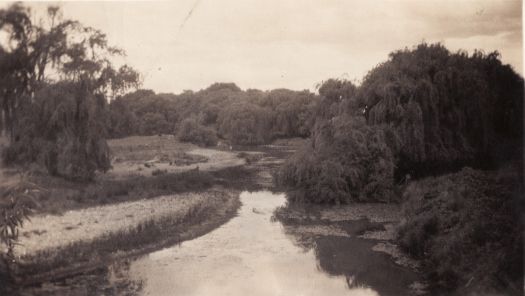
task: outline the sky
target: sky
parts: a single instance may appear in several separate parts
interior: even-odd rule
[[[60,2],[64,18],[75,19],[105,32],[111,44],[123,48],[127,53],[125,61],[143,75],[143,87],[159,92],[179,93],[185,90],[200,90],[215,82],[234,82],[243,89],[254,88],[265,90],[279,88],[315,90],[317,84],[329,78],[343,78],[359,82],[368,71],[378,64],[387,60],[389,52],[406,47],[410,48],[421,42],[441,42],[452,51],[481,49],[486,52],[497,50],[501,53],[503,62],[508,63],[523,76],[522,38],[522,1],[494,0],[487,1],[461,0],[392,1],[382,0],[203,0],[181,0],[174,1]],[[49,2],[34,2],[29,5],[35,12],[44,11]]]

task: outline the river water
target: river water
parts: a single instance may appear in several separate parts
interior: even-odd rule
[[[267,191],[253,192],[243,192],[240,197],[243,204],[236,217],[217,229],[203,236],[172,247],[151,253],[129,263],[126,269],[125,276],[132,282],[140,283],[137,293],[143,295],[406,295],[411,292],[407,286],[417,279],[412,272],[395,264],[387,254],[372,251],[375,242],[354,237],[342,228],[335,228],[330,225],[286,225],[273,217],[275,210],[285,204],[285,194],[273,194]],[[338,268],[338,262],[351,266]],[[346,224],[346,229],[353,228]]]
[[[375,295],[390,296],[419,294],[424,291],[419,283],[420,278],[410,265],[411,261],[403,257],[393,244],[392,229],[399,219],[399,209],[396,205],[374,204],[356,204],[337,207],[294,205],[288,205],[284,194],[275,194],[268,191],[246,192],[240,194],[242,205],[236,217],[206,235],[157,251],[135,258],[123,259],[91,272],[21,289],[15,294],[24,295],[203,295],[273,295]]]

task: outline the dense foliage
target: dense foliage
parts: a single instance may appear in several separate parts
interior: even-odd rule
[[[480,168],[495,168],[508,160],[519,160],[522,154],[523,80],[510,66],[502,64],[497,53],[485,54],[477,52],[470,56],[463,52],[451,53],[439,44],[430,45],[422,44],[411,50],[403,50],[392,53],[389,60],[381,64],[368,73],[359,87],[354,86],[351,82],[331,79],[322,84],[319,89],[321,99],[314,116],[315,123],[308,146],[286,163],[277,176],[277,182],[294,192],[299,192],[302,200],[317,202],[338,202],[346,200],[392,200],[392,189],[395,184],[416,177],[454,171],[468,164]],[[331,167],[330,176],[323,172],[323,167]]]
[[[368,200],[379,201],[391,201],[396,197],[393,193],[394,186],[394,157],[390,148],[387,144],[387,133],[379,127],[367,125],[362,112],[358,107],[355,96],[357,89],[355,85],[348,81],[330,79],[322,84],[319,89],[321,100],[315,112],[315,122],[310,141],[291,158],[287,160],[275,177],[277,183],[288,188],[290,192],[289,196],[292,200],[319,203],[343,203]]]
[[[45,166],[50,173],[73,179],[85,180],[92,178],[96,170],[106,171],[109,167],[109,150],[105,141],[107,121],[107,98],[119,95],[127,89],[138,86],[139,77],[135,71],[126,65],[116,69],[109,60],[111,56],[124,54],[122,50],[109,46],[105,34],[90,27],[86,27],[75,21],[61,19],[58,7],[48,7],[48,18],[33,23],[31,11],[21,4],[16,3],[0,11],[0,32],[6,34],[7,41],[0,43],[0,90],[1,120],[10,138],[10,146],[4,151],[3,159],[7,164],[16,163],[24,164],[37,162]],[[46,76],[46,70],[54,74]]]
[[[213,146],[217,145],[218,139],[215,130],[211,128],[203,126],[196,117],[188,117],[182,121],[181,126],[178,133],[178,137],[180,141],[186,142],[190,142],[198,145],[205,146]]]
[[[453,289],[461,287],[486,293],[496,291],[519,295],[522,290],[523,270],[523,248],[519,206],[518,202],[522,194],[515,170],[505,169],[497,173],[477,171],[469,168],[465,168],[460,172],[435,178],[429,178],[410,184],[404,194],[404,221],[399,230],[399,241],[402,248],[410,254],[423,261],[423,269],[432,288],[445,289]]]
[[[233,144],[244,145],[263,144],[277,138],[288,137],[308,137],[313,122],[312,115],[319,97],[307,91],[294,91],[282,89],[263,92],[258,90],[242,90],[232,83],[216,83],[205,89],[195,92],[188,91],[178,95],[170,94],[159,94],[146,90],[140,90],[115,99],[110,104],[112,127],[110,131],[110,137],[120,137],[138,134],[142,135],[165,134],[178,134],[181,140],[210,145],[213,141],[200,141],[202,137],[213,137],[213,133]],[[199,130],[189,136],[189,123]]]
[[[392,153],[386,144],[383,130],[366,125],[363,118],[342,115],[316,125],[314,133],[310,142],[285,163],[276,176],[279,183],[293,188],[289,194],[290,198],[296,201],[303,201],[319,203],[343,203],[368,200],[379,201],[390,201],[394,198],[393,189],[393,176],[394,170]]]
[[[414,175],[433,174],[440,170],[447,171],[452,166],[458,168],[465,165],[488,168],[497,166],[501,162],[521,156],[521,143],[523,131],[523,79],[513,71],[509,65],[502,65],[497,52],[487,54],[477,51],[470,55],[465,52],[451,53],[440,44],[422,44],[411,50],[406,49],[391,53],[388,61],[381,64],[368,73],[359,89],[359,101],[366,106],[366,114],[367,122],[372,125],[387,125],[393,129],[395,136],[394,152],[398,158],[398,172],[401,176],[407,173]]]
[[[484,54],[480,52],[469,55],[463,52],[451,53],[439,44],[421,44],[413,49],[393,52],[388,60],[369,72],[358,88],[346,81],[330,80],[320,86],[321,99],[315,114],[315,122],[310,141],[285,163],[275,177],[278,183],[290,191],[290,200],[320,203],[338,203],[350,201],[380,201],[403,200],[405,218],[399,229],[399,241],[403,250],[423,261],[423,273],[434,291],[460,290],[466,293],[491,292],[519,295],[523,287],[523,247],[520,211],[523,194],[522,174],[523,98],[523,79],[508,65],[502,64],[497,53]],[[486,171],[464,168],[469,165]],[[442,173],[453,173],[439,177]],[[403,195],[393,193],[405,191]]]
[[[4,152],[4,158],[7,163],[39,163],[45,166],[51,174],[58,175],[73,179],[91,179],[96,170],[106,170],[110,168],[109,155],[109,149],[103,136],[105,131],[105,112],[106,102],[103,96],[92,95],[87,89],[73,82],[63,82],[43,87],[36,92],[32,102],[23,106],[20,113],[19,126],[15,134],[15,138]]]

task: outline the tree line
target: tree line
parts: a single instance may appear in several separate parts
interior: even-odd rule
[[[178,95],[172,94],[156,94],[150,90],[138,90],[115,99],[109,105],[111,123],[109,127],[109,136],[118,138],[133,135],[175,134],[183,141],[187,141],[206,146],[216,145],[219,138],[236,145],[254,145],[267,143],[277,138],[298,137],[308,137],[311,129],[313,112],[318,101],[318,96],[308,91],[295,91],[284,89],[265,91],[250,89],[244,91],[232,83],[215,83],[207,88],[196,92],[187,91]]]
[[[440,44],[425,44],[391,53],[388,60],[373,68],[358,86],[349,81],[330,79],[320,85],[318,95],[307,91],[241,89],[233,83],[216,83],[200,91],[186,91],[180,94],[157,94],[150,90],[127,91],[140,87],[140,75],[128,66],[116,67],[110,62],[111,56],[124,54],[123,50],[110,46],[104,33],[71,20],[63,20],[58,7],[49,7],[47,18],[33,24],[30,9],[18,3],[0,11],[0,30],[9,37],[0,46],[0,95],[2,128],[8,132],[10,143],[3,153],[5,163],[41,163],[52,173],[74,179],[90,179],[96,170],[106,171],[109,167],[109,151],[105,139],[133,135],[176,134],[182,140],[204,145],[216,145],[220,138],[234,145],[254,145],[285,137],[310,137],[309,143],[280,172],[279,182],[292,190],[305,191],[303,198],[318,190],[333,193],[329,199],[333,202],[368,199],[386,200],[394,185],[409,176],[416,177],[457,169],[463,166],[490,167],[522,155],[523,81],[510,66],[502,64],[497,52],[487,54],[477,51],[470,55],[462,51],[452,53]]]
[[[20,3],[16,3],[0,11],[0,30],[8,39],[0,44],[0,128],[9,136],[9,146],[1,152],[4,163],[26,165],[35,163],[44,167],[52,174],[76,180],[91,180],[97,170],[104,172],[110,168],[110,152],[105,139],[137,135],[176,134],[182,140],[205,146],[214,146],[221,139],[235,145],[248,145],[263,144],[280,137],[307,137],[311,128],[311,115],[318,100],[318,96],[308,91],[294,91],[283,89],[264,91],[251,89],[244,91],[232,83],[217,83],[197,92],[187,91],[180,94],[156,94],[150,90],[137,89],[141,84],[141,76],[129,66],[116,67],[111,63],[112,57],[126,54],[123,50],[110,45],[105,33],[72,20],[64,19],[58,7],[50,6],[44,18],[34,21],[31,10]]]

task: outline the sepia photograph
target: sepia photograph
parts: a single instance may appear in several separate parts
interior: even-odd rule
[[[524,253],[525,223],[524,153],[523,4],[521,0],[229,0],[0,1],[0,296],[268,296],[525,296]]]

